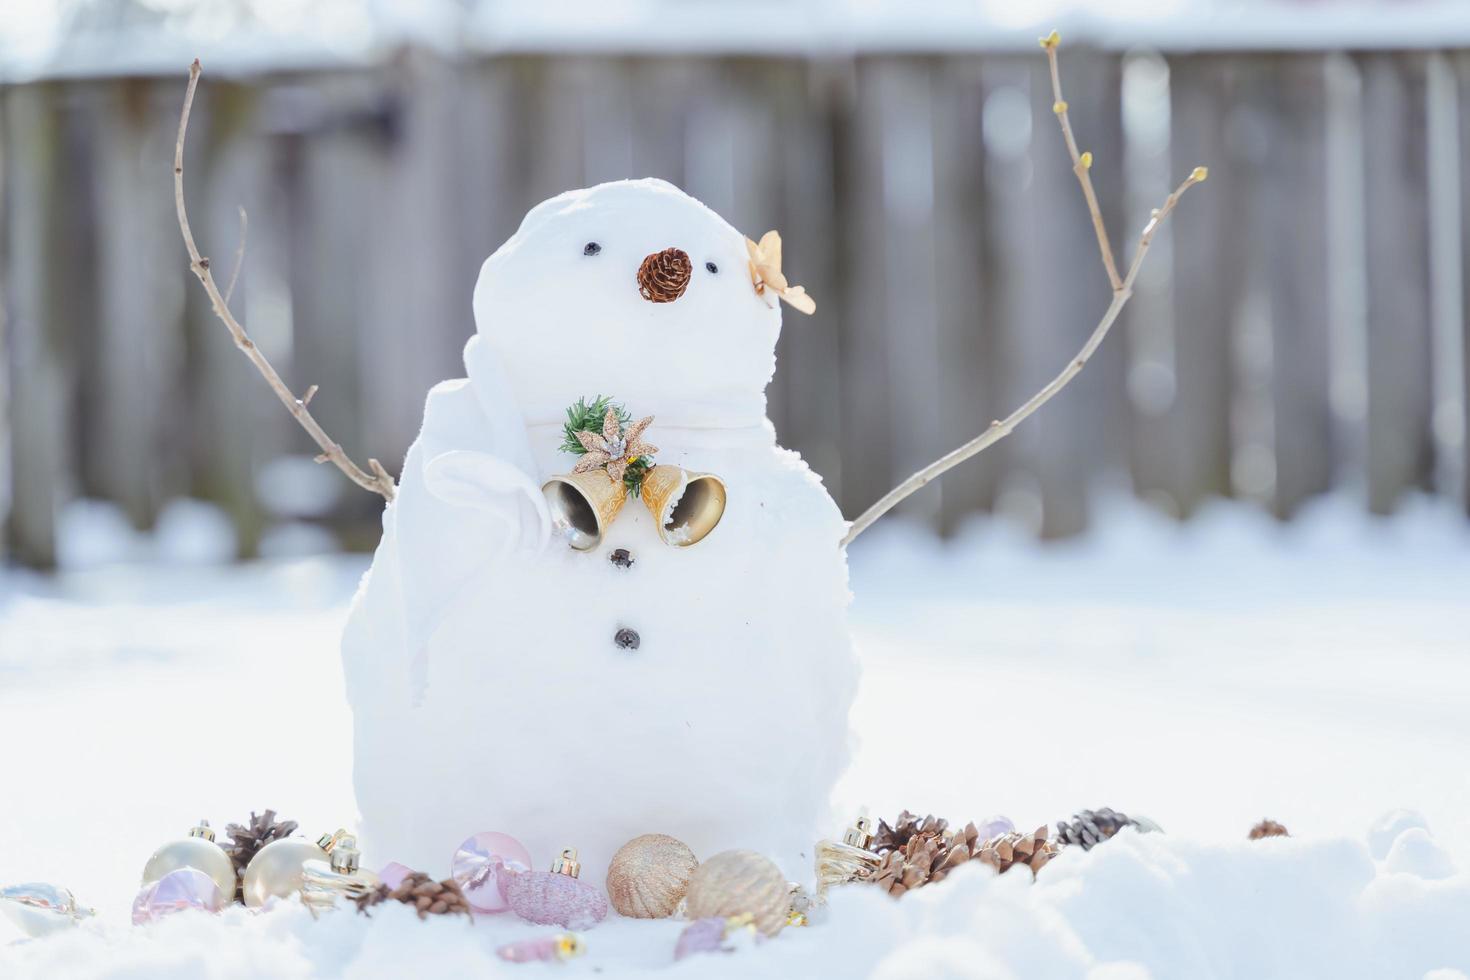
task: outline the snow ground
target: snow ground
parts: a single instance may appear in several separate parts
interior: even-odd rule
[[[1170,831],[1060,858],[1036,882],[969,871],[897,903],[864,888],[839,894],[825,923],[753,950],[681,964],[673,976],[1086,977],[1096,980],[1187,977],[1405,977],[1450,980],[1470,975],[1470,874],[1470,800],[1470,526],[1446,507],[1419,500],[1393,520],[1368,520],[1343,498],[1324,501],[1291,526],[1224,504],[1182,528],[1126,502],[1103,505],[1095,534],[1077,542],[1038,547],[1001,522],[981,522],[946,547],[900,522],[874,528],[853,550],[854,626],[866,673],[853,720],[862,744],[837,796],[840,809],[928,809],[961,820],[1001,811],[1027,827],[1101,805],[1147,814]],[[53,580],[0,572],[0,884],[43,879],[70,886],[100,917],[63,938],[24,942],[0,919],[0,977],[270,977],[494,974],[494,945],[538,930],[508,921],[420,923],[394,909],[371,922],[343,914],[315,922],[299,907],[130,927],[127,912],[141,863],[155,846],[205,815],[217,825],[271,805],[315,832],[352,822],[349,733],[335,638],[364,559],[326,555],[237,567],[176,562],[75,568]],[[665,968],[679,924],[611,921],[586,935],[590,953],[568,969],[631,977]],[[1397,806],[1419,811],[1432,832],[1366,834],[1377,816]],[[1263,815],[1284,821],[1296,838],[1249,844],[1244,831]],[[174,540],[198,542],[211,532],[204,515],[194,536],[180,517]],[[160,550],[202,561],[225,549],[200,546]],[[101,560],[108,548],[71,547],[79,567]],[[84,518],[90,541],[102,538],[95,512]]]

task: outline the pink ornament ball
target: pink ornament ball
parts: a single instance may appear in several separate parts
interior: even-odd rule
[[[556,924],[569,929],[587,929],[603,921],[608,911],[607,899],[600,889],[575,877],[559,873],[527,871],[513,875],[504,881],[505,894],[510,909],[527,921],[544,925]]]
[[[532,865],[531,857],[523,844],[508,835],[496,832],[480,832],[465,840],[454,854],[451,863],[451,876],[461,887],[472,909],[480,915],[504,911],[508,906],[505,894],[505,879],[517,873],[528,871]]]
[[[226,903],[217,884],[210,876],[198,870],[186,867],[172,871],[157,881],[144,886],[137,894],[132,907],[132,922],[137,925],[153,922],[183,910],[196,909],[212,913],[220,911]]]

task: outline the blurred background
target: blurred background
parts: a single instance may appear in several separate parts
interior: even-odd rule
[[[1091,330],[1110,298],[1082,200],[1066,159],[1036,36],[1061,28],[1063,84],[1117,250],[1128,256],[1150,209],[1197,163],[1212,173],[1164,229],[1121,324],[1077,382],[1011,438],[913,499],[902,510],[948,535],[972,514],[1000,510],[1048,539],[1084,532],[1097,490],[1126,490],[1165,514],[1187,518],[1212,496],[1240,497],[1284,520],[1333,487],[1374,513],[1393,512],[1407,491],[1426,491],[1465,511],[1467,492],[1466,144],[1470,144],[1470,17],[1462,3],[1194,0],[1097,4],[987,1],[504,3],[487,0],[7,0],[0,22],[0,356],[0,517],[8,562],[43,568],[85,560],[88,543],[151,530],[217,557],[373,546],[380,501],[310,460],[315,449],[232,345],[189,274],[172,207],[171,158],[189,59],[205,61],[185,168],[195,234],[224,280],[248,213],[248,247],[232,306],[294,390],[320,385],[312,410],[355,460],[377,455],[396,473],[434,381],[459,375],[477,267],[536,202],[567,188],[628,176],[663,176],[705,201],[749,235],[781,229],[789,274],[820,300],[815,318],[787,317],[769,408],[782,442],[806,456],[851,518],[914,469],[1002,417],[1062,367]]]

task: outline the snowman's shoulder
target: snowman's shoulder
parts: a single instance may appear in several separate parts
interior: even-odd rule
[[[778,446],[770,448],[769,466],[761,467],[759,486],[760,508],[768,521],[812,527],[833,528],[846,525],[839,508],[826,489],[821,476],[814,471],[798,452]]]

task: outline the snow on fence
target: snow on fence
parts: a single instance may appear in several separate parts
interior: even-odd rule
[[[803,453],[852,517],[910,472],[1011,410],[1072,356],[1110,297],[1052,112],[1039,53],[641,56],[525,53],[458,59],[409,48],[381,68],[206,77],[195,110],[187,168],[195,232],[218,269],[234,256],[241,204],[249,213],[248,252],[234,307],[295,390],[321,385],[312,410],[354,458],[402,459],[431,383],[461,373],[459,350],[473,329],[468,300],[479,264],[535,202],[566,188],[629,175],[660,175],[686,188],[750,234],[781,229],[790,273],[820,300],[815,318],[788,318],[769,400],[781,441]],[[1072,46],[1064,58],[1065,86],[1116,245],[1130,247],[1150,208],[1198,162],[1212,173],[1166,228],[1120,327],[1078,381],[1011,438],[905,504],[902,510],[947,531],[976,510],[1012,509],[1051,537],[1085,528],[1089,488],[1116,481],[1184,516],[1213,494],[1253,498],[1285,518],[1310,496],[1346,483],[1380,513],[1413,488],[1452,495],[1467,506],[1467,321],[1465,147],[1470,141],[1470,58],[1463,52],[1113,54]],[[170,163],[186,65],[174,77],[37,81],[0,88],[5,375],[0,376],[0,505],[10,557],[42,567],[54,561],[57,508],[80,495],[115,500],[141,528],[179,494],[217,501],[232,516],[247,554],[270,523],[298,515],[269,460],[314,451],[210,313],[188,272],[172,209]],[[340,494],[318,513],[353,546],[374,541],[379,499],[340,480]]]

